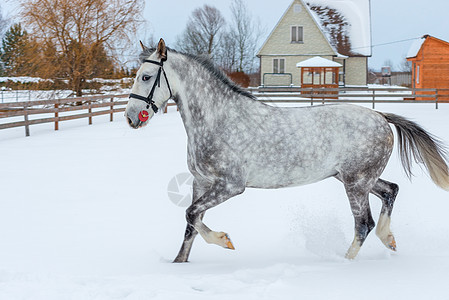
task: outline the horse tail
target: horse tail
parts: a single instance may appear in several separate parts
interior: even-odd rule
[[[386,113],[380,113],[387,121],[395,126],[397,133],[399,145],[398,149],[401,159],[402,164],[406,174],[409,178],[413,175],[411,171],[412,159],[416,162],[424,165],[434,183],[443,189],[449,191],[448,152],[443,142],[423,129],[421,126],[403,117],[394,114]]]

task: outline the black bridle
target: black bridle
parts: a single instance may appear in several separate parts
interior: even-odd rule
[[[167,84],[168,90],[169,88],[170,95],[169,100],[173,96],[165,71],[163,68],[163,59],[161,62],[150,60],[145,60],[142,62],[146,62],[158,65],[160,66],[157,74],[156,79],[148,96],[146,97],[136,94],[131,93],[128,98],[134,98],[140,100],[141,100],[147,103],[147,110],[151,105],[151,107],[155,114],[157,112],[159,108],[158,108],[153,100],[153,96],[156,86],[160,87],[160,83],[161,73],[163,74]]]

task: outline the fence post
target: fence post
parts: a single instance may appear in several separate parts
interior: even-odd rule
[[[25,127],[25,131],[26,137],[30,136],[29,126],[28,111],[28,103],[24,105],[24,113]]]
[[[16,90],[16,102],[18,102],[18,90]]]
[[[110,122],[114,121],[113,120],[113,113],[114,101],[113,103],[114,98],[112,97],[110,100],[111,103],[110,108],[111,112],[110,113]]]
[[[55,111],[56,109],[55,114],[55,131],[59,130],[59,105],[59,101],[54,104]]]
[[[375,109],[375,90],[373,90],[372,105],[372,109]]]
[[[311,88],[311,106],[313,106],[313,88]]]
[[[89,121],[89,125],[92,125],[92,103],[91,99],[88,99],[89,106],[88,107],[89,119],[88,117]]]
[[[436,89],[435,92],[435,99],[436,109],[438,109],[438,89]]]
[[[4,91],[2,89],[1,92],[2,103],[4,103],[4,94],[3,96]]]

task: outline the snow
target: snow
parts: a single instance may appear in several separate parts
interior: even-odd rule
[[[348,34],[351,44],[351,50],[356,53],[366,56],[371,56],[371,31],[370,8],[369,0],[307,0],[305,1],[309,6],[314,5],[333,8],[342,13],[342,14],[349,22],[350,26],[347,34]],[[316,14],[313,10],[310,10],[312,14],[319,24],[322,24],[322,20]],[[328,32],[324,31],[328,37]],[[323,31],[323,26],[321,26]]]
[[[134,78],[129,78],[113,79],[95,78],[94,78],[90,80],[87,80],[87,82],[93,82],[114,84],[125,83],[132,83],[134,82]]]
[[[0,82],[5,82],[10,81],[14,82],[27,83],[37,83],[43,81],[52,81],[48,79],[44,79],[36,77],[19,76],[17,77],[0,77]]]
[[[167,185],[175,175],[186,172],[186,136],[179,114],[173,106],[167,114],[159,114],[143,129],[133,130],[128,127],[122,114],[116,114],[114,123],[108,122],[108,116],[94,118],[94,125],[87,126],[85,120],[63,122],[56,133],[51,123],[31,126],[31,137],[23,138],[23,128],[0,130],[0,299],[251,299],[378,299],[386,296],[393,299],[449,299],[449,250],[448,193],[438,188],[417,168],[412,183],[406,178],[395,152],[382,177],[399,184],[400,190],[392,217],[392,228],[398,244],[398,253],[390,253],[372,232],[354,262],[343,259],[353,237],[353,222],[347,198],[341,184],[333,179],[302,187],[276,190],[249,189],[244,193],[209,211],[204,222],[213,229],[228,231],[237,250],[233,251],[206,244],[200,237],[196,239],[189,264],[171,264],[181,244],[185,226],[184,208],[176,206],[168,199]],[[447,119],[449,104],[440,104],[438,110],[431,104],[377,104],[375,109],[396,113],[411,118],[448,143]],[[370,201],[375,220],[380,212],[380,201],[373,196]]]
[[[18,76],[16,77],[0,77],[0,82],[5,82],[10,81],[14,82],[27,83],[37,83],[43,81],[53,81],[49,79],[45,79],[37,77]],[[98,78],[94,78],[86,81],[89,82],[110,83],[121,83],[123,82],[128,83],[133,82],[134,78],[111,79]]]
[[[60,99],[68,98],[76,96],[74,92],[70,90],[19,90],[5,89],[0,91],[0,103],[16,102],[41,100]],[[130,92],[130,88],[122,88],[118,82],[115,86],[107,85],[102,86],[99,90],[83,90],[84,95],[112,95],[127,94]]]
[[[316,56],[317,57],[314,57],[298,63],[297,62],[296,67],[342,67],[342,65],[336,62],[320,57]]]
[[[421,48],[426,39],[427,38],[419,38],[414,41],[409,49],[408,53],[407,54],[406,58],[413,58],[417,56],[419,51]]]

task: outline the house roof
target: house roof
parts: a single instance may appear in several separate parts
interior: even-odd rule
[[[316,18],[313,16],[311,11],[307,7],[303,0],[293,0],[292,2],[287,8],[270,33],[265,41],[262,45],[257,53],[257,56],[259,56],[262,50],[267,43],[270,39],[275,31],[275,30],[280,24],[282,20],[283,20],[287,13],[292,7],[295,3],[296,1],[300,1],[306,9],[307,13],[311,16],[317,27],[320,29],[321,33],[328,44],[330,48],[333,53],[330,55],[334,55],[339,56],[340,54],[336,52],[335,48],[329,43],[329,41],[324,33],[321,29],[321,27]]]
[[[336,56],[371,56],[371,31],[370,8],[370,0],[299,0],[307,10],[326,39],[333,50]],[[260,49],[258,55],[272,35],[275,29],[296,0],[293,0],[268,37]]]
[[[318,56],[314,57],[298,63],[295,65],[298,67],[342,67],[342,65],[334,61],[329,60]]]
[[[308,7],[320,25],[322,30],[334,48],[341,54],[349,56],[371,56],[371,29],[370,6],[370,0],[305,0]]]
[[[417,57],[423,45],[428,38],[432,39],[439,42],[443,43],[449,46],[449,43],[445,41],[429,35],[424,35],[424,36],[420,38],[415,40],[412,44],[407,54],[406,59],[411,59]]]
[[[417,56],[422,46],[426,39],[425,37],[421,37],[423,38],[416,39],[412,44],[407,54],[406,58],[412,58]]]

